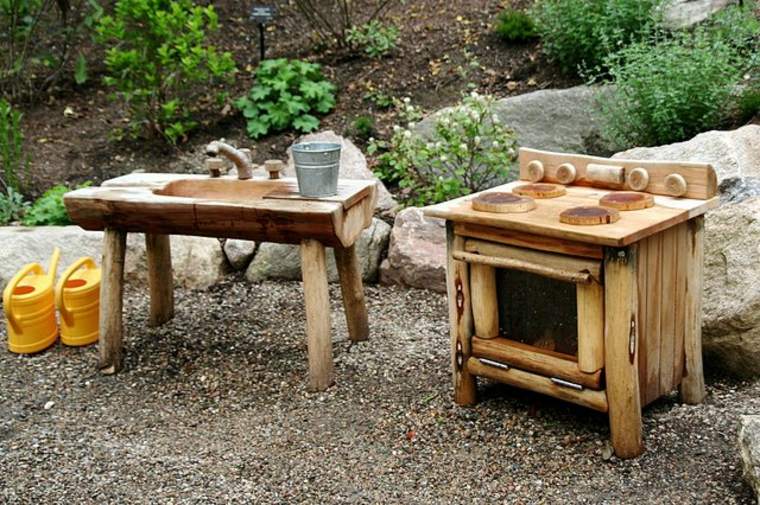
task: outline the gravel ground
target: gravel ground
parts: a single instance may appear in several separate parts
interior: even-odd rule
[[[752,494],[743,482],[735,443],[738,414],[760,412],[760,383],[735,383],[719,377],[708,377],[709,396],[702,406],[681,405],[675,395],[646,408],[644,420],[645,455],[629,462],[609,457],[607,417],[585,409],[496,384],[480,384],[481,402],[473,408],[460,408],[451,401],[445,296],[425,291],[368,287],[371,341],[350,346],[336,286],[331,286],[337,384],[326,393],[308,393],[305,388],[306,354],[300,283],[245,284],[233,281],[205,291],[176,290],[176,319],[159,329],[146,328],[147,300],[142,290],[128,289],[126,296],[125,371],[109,378],[96,373],[97,346],[80,349],[57,346],[31,358],[0,351],[0,503],[207,503],[211,502],[300,503],[752,503]]]

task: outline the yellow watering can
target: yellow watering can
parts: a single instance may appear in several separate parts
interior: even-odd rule
[[[71,346],[82,346],[96,342],[99,337],[99,303],[101,276],[101,272],[91,257],[82,257],[70,266],[64,273],[57,284],[55,292],[55,301],[60,313],[60,334],[62,343]]]
[[[45,349],[54,343],[58,335],[58,330],[55,313],[55,301],[53,286],[61,250],[55,248],[51,258],[47,275],[40,264],[32,263],[25,265],[11,280],[4,290],[3,295],[3,305],[8,333],[8,347],[11,352],[18,353],[34,353]]]

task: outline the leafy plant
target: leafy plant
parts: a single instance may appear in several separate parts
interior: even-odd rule
[[[201,94],[207,90],[207,86],[219,81],[229,81],[237,70],[230,52],[220,53],[206,41],[207,33],[217,29],[219,20],[212,4],[206,7],[197,6],[190,0],[118,0],[113,15],[102,16],[97,22],[97,40],[108,47],[105,60],[108,74],[103,81],[116,90],[115,96],[121,98],[129,109],[129,131],[134,137],[142,133],[161,134],[171,143],[175,143],[198,124],[191,117]]]
[[[56,185],[49,189],[30,206],[26,211],[22,221],[24,225],[31,226],[58,225],[64,225],[73,224],[65,208],[63,201],[63,195],[73,189],[65,185]],[[76,188],[88,187],[91,183],[87,182]]]
[[[718,126],[725,117],[742,77],[746,62],[732,45],[703,29],[693,33],[681,34],[671,39],[661,41],[654,46],[644,42],[634,44],[609,57],[606,62],[616,82],[614,92],[602,99],[602,109],[605,120],[604,130],[607,137],[625,145],[659,145],[686,139],[700,132]]]
[[[29,207],[29,203],[25,201],[23,195],[15,190],[11,187],[7,187],[4,193],[0,193],[0,226],[3,226],[13,222],[21,220],[25,213]]]
[[[464,96],[460,104],[436,114],[431,120],[432,129],[427,136],[416,131],[416,122],[421,116],[420,110],[409,103],[408,99],[398,104],[401,119],[406,122],[405,126],[396,125],[390,141],[372,141],[367,151],[371,154],[378,154],[376,172],[381,179],[398,185],[401,189],[401,196],[404,204],[421,205],[440,202],[487,188],[504,180],[510,167],[517,157],[515,133],[500,122],[498,116],[492,113],[494,98],[473,92]]]
[[[21,186],[20,176],[28,168],[28,159],[23,152],[23,134],[21,128],[22,114],[16,110],[4,99],[0,99],[0,163],[2,163],[2,172],[0,176],[0,183],[6,191],[10,189],[19,190]]]
[[[318,128],[319,120],[315,114],[325,114],[334,108],[336,87],[323,76],[320,65],[300,60],[288,60],[283,58],[262,61],[255,74],[255,83],[248,94],[238,99],[235,103],[236,107],[242,111],[247,121],[247,133],[253,138],[258,138],[272,132],[285,130],[292,127],[301,132],[309,132]]]
[[[352,126],[352,130],[357,137],[368,141],[375,133],[376,129],[374,120],[371,116],[365,115],[360,115],[354,119]]]
[[[650,36],[657,27],[659,14],[658,7],[664,0],[539,0],[529,12],[534,21],[536,29],[542,40],[543,51],[567,73],[585,72],[604,72],[605,57],[630,44],[642,40]]]
[[[399,31],[397,27],[383,24],[377,20],[373,20],[363,25],[351,27],[347,32],[346,41],[353,47],[361,48],[366,54],[372,58],[380,58],[386,55],[396,47],[399,35]]]
[[[311,28],[314,35],[322,44],[330,46],[334,44],[341,48],[347,48],[351,46],[348,40],[348,35],[352,27],[372,22],[379,18],[391,5],[398,2],[398,0],[373,0],[369,2],[358,3],[351,0],[294,0],[294,6],[301,15],[306,24]],[[357,23],[357,15],[361,11],[369,14],[365,18]]]
[[[382,110],[391,108],[394,104],[394,98],[391,96],[378,90],[370,90],[365,94],[363,98],[369,101],[377,107],[377,108]]]
[[[532,39],[538,36],[535,26],[531,17],[525,12],[509,8],[502,11],[498,14],[494,31],[500,38],[508,42],[521,42]]]

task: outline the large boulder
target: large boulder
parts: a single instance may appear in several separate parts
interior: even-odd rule
[[[512,128],[516,132],[518,146],[553,151],[602,155],[608,155],[619,149],[601,137],[601,120],[599,100],[602,95],[611,92],[609,88],[594,86],[578,86],[566,89],[546,89],[501,99],[495,102],[493,111],[502,123]],[[431,134],[435,113],[415,126],[416,131],[426,136]]]
[[[246,279],[251,282],[257,282],[268,279],[301,280],[301,262],[299,246],[295,245],[272,243],[261,243],[245,274]],[[356,251],[362,274],[362,278],[366,281],[371,282],[377,279],[379,264],[387,248],[391,226],[379,219],[375,218],[370,226],[362,232],[356,243]],[[337,282],[338,276],[333,253],[328,252],[327,257],[328,279],[332,282]]]
[[[746,481],[752,488],[756,496],[760,501],[760,415],[741,415],[739,421],[739,427],[738,442],[743,468],[743,474]]]
[[[388,217],[393,215],[397,204],[385,186],[373,173],[368,167],[366,158],[360,149],[348,139],[336,134],[331,129],[303,136],[297,142],[331,142],[341,144],[340,170],[339,174],[340,178],[367,180],[376,180],[378,187],[378,197],[376,211],[380,215]],[[295,177],[295,168],[291,151],[289,148],[287,165],[283,172],[287,176]]]
[[[31,262],[41,262],[46,268],[49,258],[55,246],[61,248],[61,258],[58,269],[59,275],[69,265],[82,256],[92,256],[99,265],[102,260],[102,232],[94,231],[86,231],[77,226],[45,226],[41,227],[0,227],[0,287],[4,287],[13,275],[25,264]],[[171,240],[172,248],[172,259],[175,282],[186,287],[203,288],[220,281],[228,269],[227,263],[218,240],[204,237],[195,237],[173,236]],[[147,263],[144,238],[142,234],[128,234],[127,251],[125,262],[125,277],[129,280],[136,280],[142,282],[147,280]]]
[[[380,281],[384,284],[396,284],[410,287],[423,288],[446,292],[445,274],[446,266],[446,239],[445,220],[436,218],[425,217],[421,208],[407,208],[397,214],[391,236],[388,256],[383,262],[380,269]]]
[[[718,175],[721,206],[707,214],[705,226],[705,262],[703,344],[706,367],[718,369],[739,377],[751,377],[760,375],[760,243],[757,239],[760,235],[760,125],[750,125],[731,131],[712,131],[701,134],[687,141],[658,147],[637,148],[616,154],[614,158],[711,162]]]
[[[729,5],[738,3],[738,0],[670,0],[662,6],[662,11],[663,25],[671,29],[681,29],[689,27],[699,23],[707,19],[713,14]]]

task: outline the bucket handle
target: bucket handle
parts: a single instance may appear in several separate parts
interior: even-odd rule
[[[38,263],[31,263],[26,265],[18,272],[13,277],[6,287],[3,293],[3,304],[6,317],[15,332],[20,333],[21,331],[20,324],[12,309],[12,295],[18,284],[23,278],[32,273],[39,275],[44,275],[45,273],[43,267]]]
[[[70,319],[70,314],[65,305],[63,295],[64,288],[66,283],[73,274],[78,270],[83,267],[90,269],[95,269],[97,267],[93,259],[89,257],[81,257],[70,266],[69,266],[60,279],[55,291],[55,303],[59,310],[62,317],[66,319]]]

